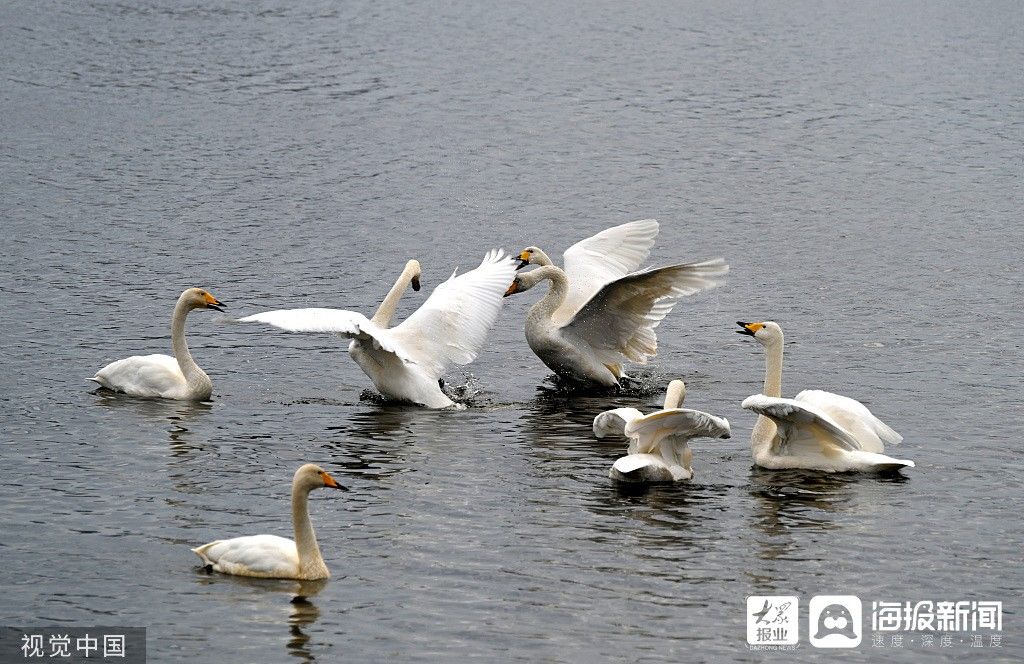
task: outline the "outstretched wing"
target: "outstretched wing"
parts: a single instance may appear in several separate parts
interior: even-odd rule
[[[563,266],[569,281],[569,292],[554,316],[555,323],[562,324],[566,322],[607,283],[638,270],[648,256],[659,231],[659,224],[653,218],[624,224],[607,229],[589,238],[580,241],[568,248],[563,255]]]
[[[346,310],[319,308],[305,308],[267,311],[241,318],[236,322],[245,323],[255,322],[267,324],[289,332],[324,333],[336,333],[345,338],[357,339],[365,343],[371,343],[373,347],[395,355],[404,362],[411,362],[415,360],[395,340],[391,330],[381,328],[359,313]]]
[[[487,333],[497,319],[503,303],[503,295],[514,279],[516,263],[500,250],[490,250],[476,269],[450,278],[436,287],[424,304],[405,321],[388,331],[419,363],[439,378],[449,364],[467,364],[473,361],[483,346]]]
[[[562,329],[586,342],[599,356],[604,364],[617,364],[626,359],[642,364],[657,352],[657,338],[654,330],[680,298],[719,285],[723,276],[728,272],[728,266],[721,258],[696,263],[675,265],[633,273],[611,282],[602,287]]]
[[[642,412],[634,408],[625,407],[610,410],[599,413],[593,420],[592,428],[595,436],[600,439],[613,435],[625,437],[624,429],[627,424],[635,419],[643,417]]]
[[[809,403],[801,402],[794,399],[776,398],[758,394],[749,397],[742,402],[742,407],[770,418],[777,424],[778,453],[796,456],[803,454],[828,456],[843,450],[850,451],[862,450],[861,444],[856,437],[832,419],[828,414]]]
[[[669,436],[687,439],[699,437],[728,438],[732,434],[728,420],[700,411],[688,409],[667,409],[630,421],[625,428],[625,434],[631,440],[630,453],[652,453],[661,440]]]
[[[885,445],[898,445],[903,437],[871,413],[869,409],[857,400],[841,395],[819,390],[806,390],[799,393],[794,400],[802,403],[809,404],[821,411],[825,412],[830,418],[858,439],[864,451],[883,453]]]

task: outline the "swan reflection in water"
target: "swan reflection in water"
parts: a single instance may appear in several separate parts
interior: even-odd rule
[[[328,579],[302,581],[286,579],[262,579],[214,574],[210,575],[200,571],[196,578],[201,585],[217,585],[223,587],[226,583],[230,588],[222,599],[227,603],[237,604],[242,603],[259,605],[253,608],[262,609],[253,613],[262,614],[266,622],[278,622],[284,614],[287,631],[285,647],[288,654],[306,662],[317,661],[314,652],[316,643],[310,633],[312,626],[320,619],[320,611],[313,599],[328,585]],[[274,661],[274,657],[268,657],[266,661]]]

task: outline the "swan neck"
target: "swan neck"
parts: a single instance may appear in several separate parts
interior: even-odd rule
[[[292,489],[292,512],[295,540],[299,561],[300,572],[304,578],[317,578],[316,572],[326,569],[310,519],[308,507],[310,488],[294,481]]]
[[[780,398],[782,394],[782,379],[783,345],[781,340],[771,345],[766,347],[766,366],[765,379],[762,393],[766,396]],[[768,459],[771,455],[771,446],[777,431],[777,426],[774,421],[764,415],[760,415],[752,431],[751,440],[754,460],[760,463]]]
[[[540,268],[528,274],[538,282],[544,280],[550,281],[550,286],[546,294],[530,310],[529,317],[550,319],[565,300],[568,293],[568,279],[564,271],[556,266],[549,265]]]
[[[209,380],[206,375],[194,360],[190,352],[185,336],[185,323],[190,307],[183,297],[178,300],[173,313],[171,325],[172,346],[175,357],[188,385],[194,386],[205,378]]]
[[[399,301],[410,284],[413,274],[414,269],[412,265],[407,264],[400,275],[383,300],[371,319],[372,322],[381,327],[388,327],[395,312]]]
[[[664,401],[663,408],[667,410],[679,408],[683,402],[685,397],[685,388],[681,382],[673,381],[669,386]]]
[[[782,374],[783,352],[783,343],[779,342],[767,347],[766,348],[766,367],[763,394],[767,396],[779,398],[782,394]]]

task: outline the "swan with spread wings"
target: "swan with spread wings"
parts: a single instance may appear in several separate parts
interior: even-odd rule
[[[411,260],[372,318],[348,310],[316,308],[267,311],[242,318],[238,321],[264,323],[291,332],[318,332],[335,333],[350,340],[348,351],[382,395],[389,399],[421,405],[430,408],[444,408],[455,404],[442,390],[439,381],[451,364],[467,365],[475,359],[502,307],[502,295],[515,274],[516,262],[499,250],[491,250],[478,267],[461,275],[453,274],[448,280],[438,285],[423,305],[403,322],[392,328],[388,327],[399,299],[410,284],[418,291],[421,270],[418,262]]]
[[[564,269],[555,266],[547,255],[537,247],[528,247],[519,254],[520,269],[530,264],[539,265],[535,270],[519,273],[506,292],[506,296],[525,291],[546,280],[552,282],[548,291],[528,312],[525,331],[528,343],[536,355],[550,368],[565,379],[584,385],[614,387],[624,375],[623,364],[630,361],[643,364],[658,351],[655,329],[681,298],[717,286],[729,269],[722,258],[641,270],[660,228],[655,220],[641,220],[610,228],[575,244],[564,252]]]

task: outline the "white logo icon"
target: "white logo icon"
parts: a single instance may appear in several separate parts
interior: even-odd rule
[[[798,598],[794,596],[749,596],[747,600],[747,642],[751,645],[794,645],[798,643],[799,622],[798,613]]]
[[[810,644],[819,648],[855,648],[861,643],[863,630],[862,619],[862,604],[857,596],[846,596],[818,595],[810,600],[808,611]]]

